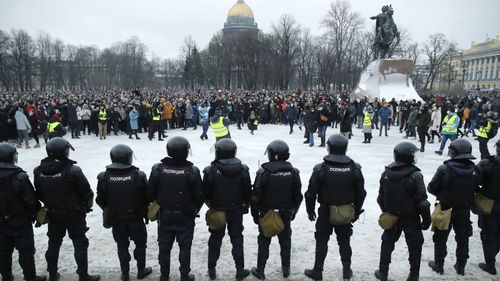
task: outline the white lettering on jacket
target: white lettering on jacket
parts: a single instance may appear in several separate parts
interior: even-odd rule
[[[351,172],[351,168],[348,167],[344,168],[330,167],[329,170],[330,172],[343,173]]]
[[[168,169],[163,169],[162,173],[167,174],[182,175],[186,174],[186,171],[184,170]]]
[[[132,177],[130,176],[125,176],[123,177],[111,177],[108,179],[112,182],[121,182],[128,181],[132,180]]]

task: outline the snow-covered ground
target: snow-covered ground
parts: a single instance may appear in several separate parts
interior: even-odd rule
[[[397,129],[393,128],[389,132],[390,137],[378,137],[378,132],[373,131],[375,136],[371,144],[362,144],[362,132],[354,128],[354,136],[349,144],[348,155],[362,165],[367,195],[364,208],[366,211],[354,225],[354,232],[351,243],[353,249],[352,266],[354,273],[354,280],[375,280],[373,273],[378,267],[382,231],[379,227],[377,221],[380,211],[376,202],[379,178],[385,166],[392,161],[393,149],[396,144],[404,140]],[[238,157],[249,166],[253,178],[260,164],[266,161],[265,148],[270,141],[281,138],[289,144],[291,155],[290,161],[300,170],[304,193],[314,165],[322,161],[322,157],[327,153],[325,148],[311,147],[303,144],[303,132],[297,128],[293,135],[288,135],[288,126],[264,125],[253,136],[245,129],[240,131],[231,126],[231,135],[238,145]],[[141,134],[142,140],[129,140],[127,136],[109,136],[107,140],[101,141],[94,136],[83,136],[78,140],[70,140],[76,151],[71,152],[71,158],[78,162],[95,190],[97,174],[110,162],[109,151],[114,144],[125,143],[130,145],[135,152],[136,159],[133,163],[149,175],[151,167],[166,155],[166,142],[148,141],[146,134]],[[120,280],[120,271],[115,242],[112,237],[111,231],[103,228],[101,210],[96,206],[87,219],[89,229],[88,236],[90,240],[89,255],[89,270],[91,274],[100,274],[103,280]],[[426,231],[421,268],[421,280],[500,280],[478,269],[477,263],[483,262],[482,248],[477,225],[477,218],[473,215],[474,234],[470,241],[470,257],[465,277],[458,276],[452,267],[455,262],[455,242],[452,232],[448,244],[449,248],[445,266],[445,275],[440,276],[432,272],[427,265],[428,261],[433,259],[432,231]],[[289,280],[308,280],[303,274],[304,269],[312,267],[314,262],[314,223],[309,221],[303,205],[292,225],[292,273]],[[197,218],[192,250],[192,271],[198,280],[209,280],[206,273],[207,267],[207,243],[209,235],[204,219]],[[192,155],[189,159],[202,169],[212,161],[214,154],[209,152],[214,140],[213,134],[209,133],[210,141],[201,141],[199,137],[201,133],[200,127],[196,132],[191,129],[168,131],[169,137],[180,135],[187,137],[191,141]],[[389,277],[395,280],[406,280],[409,268],[407,250],[403,235],[397,245],[392,257]],[[256,265],[257,251],[257,229],[249,214],[244,217],[245,232],[245,260],[247,269]],[[439,144],[427,144],[426,152],[422,154],[417,165],[422,169],[426,184],[430,181],[436,169],[447,157],[434,154]],[[62,276],[60,280],[77,280],[76,269],[71,241],[66,237],[60,252],[59,270]],[[145,280],[158,280],[159,276],[157,234],[157,223],[151,223],[147,226],[148,235],[147,264],[153,267],[153,274]],[[325,267],[324,280],[341,280],[342,269],[335,236],[332,237]],[[235,269],[231,254],[231,245],[227,234],[223,242],[221,257],[217,267],[219,280],[234,280]],[[44,144],[41,149],[19,150],[19,165],[27,171],[32,179],[33,169],[45,155]],[[266,271],[267,280],[282,280],[278,239],[273,239]],[[46,226],[35,229],[36,259],[38,273],[45,274],[46,266],[44,255],[47,248]],[[176,245],[172,252],[171,280],[178,280],[178,249]],[[18,263],[14,262],[14,272],[17,280],[22,280],[22,275]],[[468,138],[473,142],[474,154],[479,158],[478,142]],[[135,262],[131,261],[131,275],[135,277]],[[327,134],[337,133],[339,129],[328,129]],[[494,152],[493,141],[490,141],[490,151]],[[202,218],[207,208],[203,208]],[[316,136],[316,145],[320,142]],[[429,200],[433,202],[434,198],[430,196]],[[246,280],[255,280],[252,276]],[[17,260],[17,252],[13,259]]]

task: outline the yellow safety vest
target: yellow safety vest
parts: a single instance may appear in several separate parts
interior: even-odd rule
[[[458,130],[458,126],[455,126],[455,122],[458,117],[458,115],[454,114],[450,119],[449,115],[446,116],[444,120],[444,124],[442,127],[442,133],[450,133],[457,134]]]
[[[490,133],[491,127],[492,125],[490,121],[488,121],[487,126],[481,126],[477,135],[478,137],[485,138],[487,139],[488,137],[489,131]]]
[[[372,124],[372,118],[370,117],[368,112],[365,112],[364,117],[363,125],[366,126],[371,126]]]
[[[218,121],[214,123],[215,122],[210,121],[210,126],[211,126],[216,138],[224,137],[224,136],[228,135],[228,128],[224,125],[223,120],[225,118],[221,117],[220,117]]]
[[[159,114],[159,109],[157,108],[156,107],[153,111],[153,118],[151,118],[155,121],[159,121],[161,117],[160,112]]]
[[[50,133],[54,133],[56,128],[56,127],[60,125],[60,122],[54,121],[56,122],[49,122],[48,125],[48,132]]]
[[[99,115],[99,120],[102,121],[107,121],[107,115],[106,110],[100,110]]]

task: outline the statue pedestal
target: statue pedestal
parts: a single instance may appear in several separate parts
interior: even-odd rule
[[[360,80],[355,90],[351,95],[351,97],[362,99],[366,97],[370,100],[377,98],[380,99],[384,98],[388,101],[394,98],[399,101],[402,100],[422,100],[414,88],[409,76],[413,71],[415,67],[413,61],[406,59],[377,59],[368,65],[366,69],[361,74]]]

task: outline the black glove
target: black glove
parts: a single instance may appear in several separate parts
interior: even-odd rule
[[[422,230],[425,230],[429,229],[429,228],[431,224],[431,217],[429,216],[422,216],[422,220],[421,227]]]
[[[308,217],[310,221],[315,221],[317,217],[316,214],[316,213],[313,209],[312,211],[308,211]]]
[[[244,214],[248,214],[249,212],[249,207],[246,205],[242,205],[242,213]]]
[[[253,217],[253,220],[256,225],[259,225],[259,218],[257,217]]]
[[[296,213],[297,213],[295,209],[291,209],[290,211],[289,209],[290,215],[290,221],[293,221],[295,218],[296,217]]]
[[[364,213],[365,210],[363,209],[359,210],[356,210],[355,212],[355,216],[353,220],[352,221],[353,223],[357,221],[358,220],[360,215],[363,213]]]

